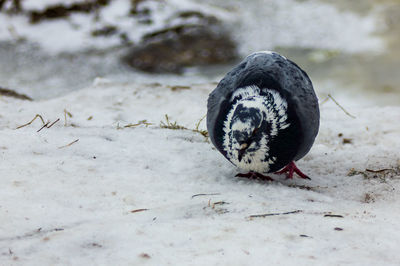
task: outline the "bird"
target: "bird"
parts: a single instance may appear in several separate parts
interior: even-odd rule
[[[237,174],[236,176],[254,179],[273,180],[270,176],[265,175],[270,173],[281,174],[286,174],[287,178],[292,179],[295,173],[302,179],[311,179],[297,167],[295,162],[305,156],[311,149],[319,130],[320,118],[318,100],[311,81],[306,72],[300,68],[297,64],[276,52],[268,51],[259,51],[249,55],[229,72],[223,78],[209,95],[207,105],[207,128],[211,142],[222,155],[238,168],[250,172]]]

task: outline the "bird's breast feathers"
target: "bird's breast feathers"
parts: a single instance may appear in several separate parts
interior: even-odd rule
[[[263,89],[262,95],[259,87],[254,85],[236,89],[232,95],[230,100],[233,104],[226,117],[223,128],[224,135],[223,140],[223,148],[227,154],[227,158],[234,164],[242,169],[260,172],[268,172],[270,165],[275,162],[276,157],[271,157],[269,153],[270,148],[268,144],[278,135],[279,131],[290,126],[288,121],[287,110],[288,106],[286,101],[276,90],[268,89]],[[251,131],[254,130],[254,121],[245,117],[240,119],[234,116],[235,112],[237,108],[242,108],[246,110],[255,109],[261,114],[261,123],[268,123],[268,130],[262,133],[260,138],[252,142],[248,148],[246,153],[240,161],[238,155],[241,145],[233,135],[233,133],[238,131],[247,134],[251,134]]]

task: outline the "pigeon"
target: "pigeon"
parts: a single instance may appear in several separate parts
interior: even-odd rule
[[[249,55],[229,72],[226,75],[209,95],[207,107],[207,127],[212,144],[236,167],[250,172],[246,174],[240,173],[236,176],[257,179],[274,180],[265,173],[285,174],[292,180],[294,173],[304,179],[311,179],[298,169],[294,162],[304,157],[310,150],[318,133],[319,127],[319,111],[318,100],[314,91],[312,83],[306,72],[293,62],[278,53],[269,51],[260,51]]]

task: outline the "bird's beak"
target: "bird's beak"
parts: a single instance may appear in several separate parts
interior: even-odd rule
[[[245,152],[248,146],[248,144],[247,143],[243,143],[243,145],[242,143],[238,152],[238,158],[239,162],[241,162],[243,155]]]

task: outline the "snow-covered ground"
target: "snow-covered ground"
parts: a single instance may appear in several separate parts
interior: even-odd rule
[[[182,126],[193,129],[206,112],[206,98],[215,85],[197,85],[190,88],[175,88],[157,84],[145,85],[97,80],[93,86],[55,99],[29,102],[4,97],[0,97],[0,187],[0,265],[301,265],[400,265],[400,229],[400,161],[400,107],[376,107],[341,104],[356,118],[349,117],[330,100],[321,105],[321,126],[319,135],[311,152],[297,164],[313,180],[287,179],[275,175],[276,182],[263,182],[234,178],[237,170],[216,151],[203,135],[189,130],[173,130],[160,127],[160,120],[165,122],[165,114]],[[39,113],[47,123],[61,119],[51,127],[36,131],[43,126],[39,118],[26,127],[15,129],[29,121]],[[154,125],[131,125],[145,119]],[[279,214],[265,217],[251,217],[260,214]],[[204,120],[199,129],[205,129]]]

